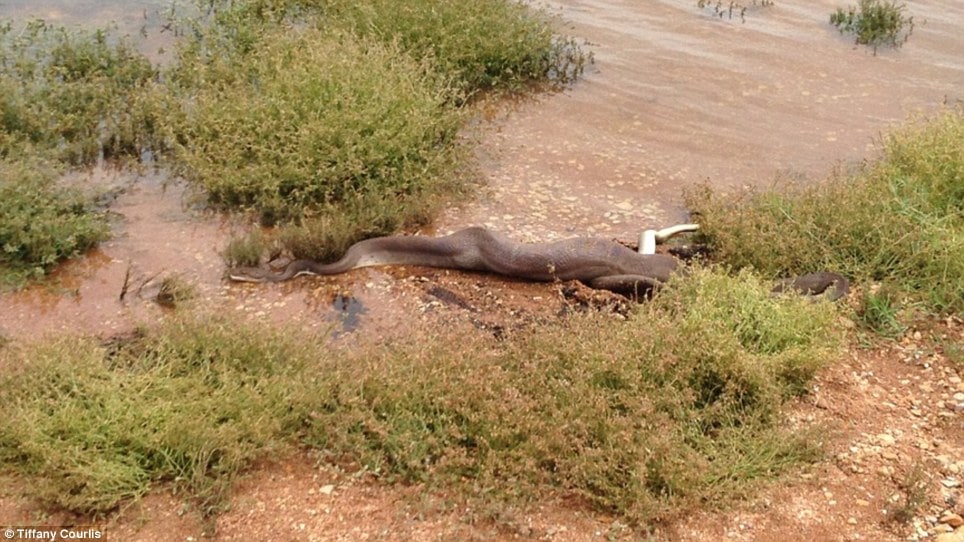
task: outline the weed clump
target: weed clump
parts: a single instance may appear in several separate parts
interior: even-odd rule
[[[55,181],[57,168],[41,161],[1,159],[0,164],[0,200],[4,209],[0,216],[0,286],[17,287],[27,280],[41,277],[59,262],[87,250],[108,236],[109,229],[105,216],[92,210],[92,200],[79,192],[58,186]]]
[[[277,28],[258,34],[257,54],[220,58],[206,62],[182,57],[183,69],[200,70],[205,81],[195,92],[182,122],[173,127],[177,137],[175,150],[179,173],[203,188],[212,204],[221,208],[256,210],[263,223],[290,222],[315,214],[344,212],[357,206],[379,206],[395,226],[411,222],[405,203],[417,204],[454,185],[457,173],[453,168],[459,157],[456,134],[462,120],[458,111],[446,105],[452,96],[445,81],[395,47],[364,41],[349,34],[309,29],[296,30]]]
[[[753,267],[770,276],[799,274],[819,269],[834,269],[860,281],[886,281],[903,294],[920,301],[937,312],[960,312],[964,307],[964,211],[964,111],[954,108],[926,122],[920,122],[893,132],[882,141],[883,156],[853,175],[836,174],[824,182],[809,186],[784,184],[727,198],[705,187],[687,192],[686,203],[699,217],[702,238],[712,246],[718,259],[735,267]]]
[[[90,164],[99,158],[126,157],[140,158],[141,153],[157,144],[155,130],[160,109],[153,94],[156,72],[149,62],[126,41],[112,37],[106,29],[90,32],[70,31],[35,20],[17,31],[9,21],[0,25],[0,87],[3,97],[0,101],[0,155],[9,156],[22,151],[22,143],[30,144],[30,152],[47,151],[55,158],[71,165]]]
[[[155,482],[170,481],[190,491],[209,512],[221,505],[222,493],[237,472],[255,458],[290,443],[289,435],[300,425],[299,412],[290,410],[293,395],[300,393],[300,383],[310,380],[303,371],[307,357],[298,345],[266,330],[246,329],[243,333],[223,320],[174,319],[161,330],[103,344],[68,337],[45,345],[9,355],[18,358],[0,378],[6,418],[0,425],[0,457],[5,465],[14,465],[38,482],[30,491],[44,502],[83,513],[102,513],[113,509],[123,500],[143,495]]]
[[[884,45],[899,47],[906,42],[913,30],[913,17],[904,16],[905,4],[899,4],[893,0],[859,0],[858,7],[851,6],[846,11],[840,7],[830,15],[830,23],[838,28],[841,33],[849,33],[854,35],[857,44],[872,46],[875,54],[879,46]]]
[[[568,84],[577,78],[591,59],[572,39],[557,37],[546,14],[520,2],[501,0],[468,3],[455,0],[381,0],[361,3],[349,0],[325,1],[325,16],[337,24],[342,24],[361,35],[371,36],[384,43],[399,42],[404,49],[417,58],[430,60],[437,70],[454,81],[464,96],[487,90],[518,91],[528,84],[547,80],[558,85]]]
[[[559,324],[534,328],[495,345],[479,337],[442,335],[385,350],[334,354],[329,348],[218,318],[176,317],[158,330],[106,345],[67,339],[44,347],[0,350],[0,362],[11,369],[0,375],[0,398],[7,414],[0,422],[0,462],[34,480],[29,491],[43,500],[77,511],[102,512],[162,481],[172,481],[192,492],[210,512],[217,510],[232,477],[255,459],[300,443],[341,464],[355,464],[387,482],[421,482],[459,498],[485,505],[516,504],[563,491],[640,525],[746,493],[752,485],[820,453],[813,432],[781,429],[781,405],[805,390],[812,374],[835,353],[840,341],[832,304],[771,298],[768,287],[748,272],[734,278],[718,271],[696,270],[689,279],[671,284],[650,304],[618,326],[601,314],[584,314]]]

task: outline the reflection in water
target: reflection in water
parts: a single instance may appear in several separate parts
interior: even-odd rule
[[[361,300],[356,297],[346,294],[336,294],[332,301],[331,306],[336,312],[335,318],[337,318],[341,324],[341,328],[332,333],[332,337],[336,338],[342,335],[350,333],[358,328],[360,324],[360,317],[368,311]]]
[[[174,42],[174,34],[164,26],[170,21],[172,1],[166,0],[4,0],[0,5],[0,18],[22,21],[42,19],[49,23],[71,27],[101,28],[114,25],[121,36],[131,36],[139,50],[154,62],[169,61]]]

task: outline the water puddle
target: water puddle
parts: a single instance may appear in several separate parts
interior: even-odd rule
[[[169,183],[161,174],[150,174],[134,178],[132,174],[103,169],[94,169],[86,174],[86,183],[93,186],[123,186],[122,191],[110,207],[113,217],[113,237],[83,257],[66,263],[55,270],[44,284],[35,284],[21,291],[0,296],[0,330],[11,335],[37,336],[59,331],[82,332],[108,335],[125,332],[138,322],[160,318],[160,308],[155,302],[158,283],[168,277],[176,277],[192,287],[200,302],[218,296],[223,288],[221,281],[223,266],[219,253],[227,235],[227,226],[214,216],[188,211],[183,187]]]
[[[355,331],[360,327],[361,321],[361,316],[368,312],[366,307],[362,300],[356,297],[346,294],[336,294],[332,300],[331,307],[335,312],[333,317],[328,318],[332,320],[336,320],[340,325],[340,329],[332,332],[332,338],[337,338],[341,336]]]
[[[492,188],[490,196],[444,215],[441,230],[481,223],[531,241],[589,233],[633,240],[639,230],[686,221],[680,190],[703,181],[724,189],[771,183],[778,175],[818,180],[839,163],[851,163],[874,156],[874,139],[916,112],[933,112],[943,103],[964,100],[964,4],[956,0],[922,0],[907,7],[917,26],[903,49],[880,49],[876,57],[828,24],[829,14],[842,4],[838,0],[784,1],[749,12],[745,24],[700,11],[692,1],[569,0],[552,2],[553,11],[572,23],[567,32],[590,41],[596,63],[572,90],[526,101],[485,131],[486,173]]]

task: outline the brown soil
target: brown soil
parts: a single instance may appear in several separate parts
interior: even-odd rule
[[[574,23],[572,33],[590,40],[597,62],[572,90],[527,101],[483,127],[481,135],[487,190],[477,202],[446,212],[433,228],[439,234],[473,224],[487,225],[524,242],[590,234],[632,241],[640,229],[684,221],[680,187],[707,179],[720,188],[766,183],[779,173],[816,179],[837,165],[870,157],[872,137],[915,112],[964,98],[964,8],[955,0],[921,0],[911,6],[919,26],[901,51],[881,50],[876,57],[841,37],[824,21],[837,4],[829,0],[786,2],[749,12],[745,23],[717,19],[687,2],[562,1],[561,14]],[[580,304],[561,295],[564,285],[523,283],[483,275],[414,268],[368,269],[333,278],[300,280],[280,285],[242,285],[225,282],[219,251],[237,226],[188,208],[182,189],[151,175],[134,180],[101,171],[91,173],[99,183],[128,185],[114,205],[117,235],[94,253],[60,268],[51,283],[0,297],[0,336],[22,341],[62,332],[111,336],[163,317],[165,310],[153,302],[161,279],[174,274],[196,288],[195,306],[239,313],[253,320],[336,334],[333,340],[349,345],[363,336],[387,342],[419,330],[452,327],[499,337],[516,327],[553,319]],[[962,361],[945,355],[934,336],[964,340],[962,321],[953,319],[892,344],[851,351],[817,377],[813,392],[791,408],[788,424],[829,426],[826,459],[736,503],[718,503],[657,529],[657,538],[669,540],[917,540],[953,529],[964,514],[960,501],[964,454]],[[641,536],[615,519],[587,509],[560,496],[524,510],[469,510],[418,487],[392,487],[341,472],[301,452],[251,469],[237,485],[227,512],[206,524],[184,499],[164,487],[101,523],[111,540],[519,540],[632,539]],[[83,525],[91,521],[43,511],[19,496],[19,481],[6,480],[0,493],[0,525]],[[71,2],[13,2],[13,13],[79,21],[96,6],[121,6],[107,1],[70,9]],[[919,477],[922,502],[903,523],[891,520],[899,512]],[[129,9],[118,21],[132,26]]]

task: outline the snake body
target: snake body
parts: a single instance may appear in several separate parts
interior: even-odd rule
[[[578,280],[593,288],[632,293],[647,290],[667,280],[680,264],[671,256],[655,254],[640,254],[614,241],[595,238],[577,238],[545,243],[517,243],[482,227],[472,227],[438,238],[415,236],[392,236],[367,239],[352,245],[341,259],[331,264],[323,264],[310,260],[294,260],[278,273],[259,268],[236,268],[229,271],[230,278],[237,281],[256,282],[279,282],[303,275],[332,275],[363,267],[386,265],[411,265],[485,272],[535,281]]]
[[[831,301],[835,301],[849,294],[849,280],[840,274],[824,271],[797,276],[793,278],[781,279],[771,291],[775,294],[790,292],[812,297],[822,296]]]
[[[231,269],[228,274],[232,280],[247,282],[279,282],[305,275],[333,275],[364,267],[387,265],[409,265],[493,273],[505,276],[536,281],[577,280],[593,288],[628,294],[636,294],[647,291],[667,281],[680,267],[678,260],[672,256],[657,254],[641,254],[611,240],[595,238],[576,238],[546,243],[517,243],[482,227],[470,227],[442,237],[406,236],[391,236],[368,239],[353,244],[341,259],[329,265],[302,259],[292,261],[279,272],[256,267],[242,267]],[[817,272],[779,281],[773,289],[773,293],[792,292],[810,296],[825,294],[826,299],[835,300],[847,294],[850,284],[844,276],[830,272]]]

